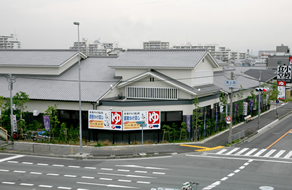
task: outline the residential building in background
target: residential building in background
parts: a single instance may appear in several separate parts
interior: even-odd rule
[[[0,36],[0,49],[20,49],[21,47],[21,42],[17,40],[17,39],[16,35],[12,34],[9,36]]]
[[[186,45],[181,45],[179,46],[175,45],[174,44],[173,49],[204,49],[208,51],[211,55],[217,59],[227,62],[231,60],[238,59],[245,59],[248,57],[247,53],[232,51],[228,48],[224,47],[221,47],[216,44],[197,45],[193,45],[189,43]]]
[[[107,56],[109,52],[113,51],[114,49],[114,43],[103,42],[103,43],[98,40],[96,40],[92,43],[88,43],[88,40],[84,38],[83,38],[81,43],[80,41],[80,51],[86,55],[89,56]],[[78,50],[78,46],[78,42],[75,42],[74,41],[73,47],[69,47],[71,48],[69,49]]]
[[[169,42],[154,41],[151,41],[147,42],[143,42],[143,49],[169,49]]]

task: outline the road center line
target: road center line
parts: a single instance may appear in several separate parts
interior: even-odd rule
[[[30,172],[30,174],[42,175],[41,174],[43,173],[37,172]]]
[[[71,190],[73,188],[69,187],[58,187],[58,189],[62,189]]]
[[[94,177],[87,176],[83,176],[80,178],[90,179],[94,179]]]
[[[117,176],[130,177],[145,178],[157,178],[155,177],[144,176],[132,175],[126,175],[122,174],[110,173],[104,173],[98,172],[98,174],[103,175],[108,175]]]
[[[4,169],[0,169],[0,172],[8,172],[9,170]]]
[[[64,175],[64,177],[76,177],[76,175]]]
[[[16,183],[14,182],[2,182],[3,184],[7,184],[12,185]]]
[[[271,147],[283,138],[292,131],[292,129],[291,129],[282,136],[274,142],[269,146],[265,149],[269,149]]]
[[[50,188],[54,187],[53,186],[45,185],[39,185],[39,187]]]
[[[31,165],[34,163],[28,162],[22,162],[22,164],[26,164]]]
[[[20,185],[27,186],[33,186],[34,184],[21,183],[20,184]]]
[[[85,169],[96,169],[96,167],[85,167]]]
[[[20,171],[16,170],[12,172],[19,173],[26,173],[26,171]]]
[[[64,167],[64,165],[53,164],[52,166],[59,167]]]
[[[107,184],[102,184],[94,183],[80,182],[75,182],[78,184],[90,185],[97,186],[113,187],[121,188],[130,189],[140,189],[138,187],[124,186],[119,185]]]
[[[48,166],[48,164],[40,163],[36,164],[42,166]]]

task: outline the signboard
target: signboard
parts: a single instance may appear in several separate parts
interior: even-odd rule
[[[292,57],[290,55],[289,60],[289,64],[292,65]]]
[[[278,92],[279,90],[278,99],[285,99],[285,86],[278,86]]]
[[[231,118],[232,120],[231,116],[226,116],[226,121],[228,124],[231,123]]]
[[[118,111],[112,111],[94,110],[89,110],[88,113],[88,122],[89,120],[88,128],[93,129],[97,129],[116,130],[122,130],[122,112]]]
[[[190,122],[191,118],[190,115],[187,115],[186,118],[187,132],[190,132]]]
[[[50,130],[50,116],[44,115],[43,116],[44,126],[47,132],[51,131]]]
[[[247,116],[245,115],[247,115],[248,103],[247,102],[243,102],[243,115]]]
[[[234,88],[238,85],[237,84],[236,80],[226,80],[225,83],[226,88],[227,87],[232,87]]]
[[[278,81],[282,81],[291,82],[291,66],[281,65],[280,64],[277,68],[277,79]]]
[[[17,122],[16,115],[13,115],[13,132],[17,132]]]
[[[161,117],[160,111],[123,111],[123,130],[142,130],[142,126],[143,128],[143,130],[156,129],[160,129],[160,115]],[[144,123],[143,125],[141,124]]]

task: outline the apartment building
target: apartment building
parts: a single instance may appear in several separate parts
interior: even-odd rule
[[[169,49],[169,42],[154,41],[151,41],[147,42],[143,42],[143,49]]]
[[[20,49],[21,47],[21,42],[17,40],[16,36],[13,34],[9,35],[11,36],[0,36],[0,49]]]

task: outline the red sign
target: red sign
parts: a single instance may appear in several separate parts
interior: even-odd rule
[[[160,124],[160,111],[148,111],[148,124]]]
[[[289,59],[289,63],[292,64],[292,57],[290,55]]]
[[[226,119],[227,122],[231,122],[231,116],[227,116]]]
[[[122,112],[111,112],[111,125],[122,125]]]
[[[286,86],[286,81],[277,81],[279,87],[280,86]]]

